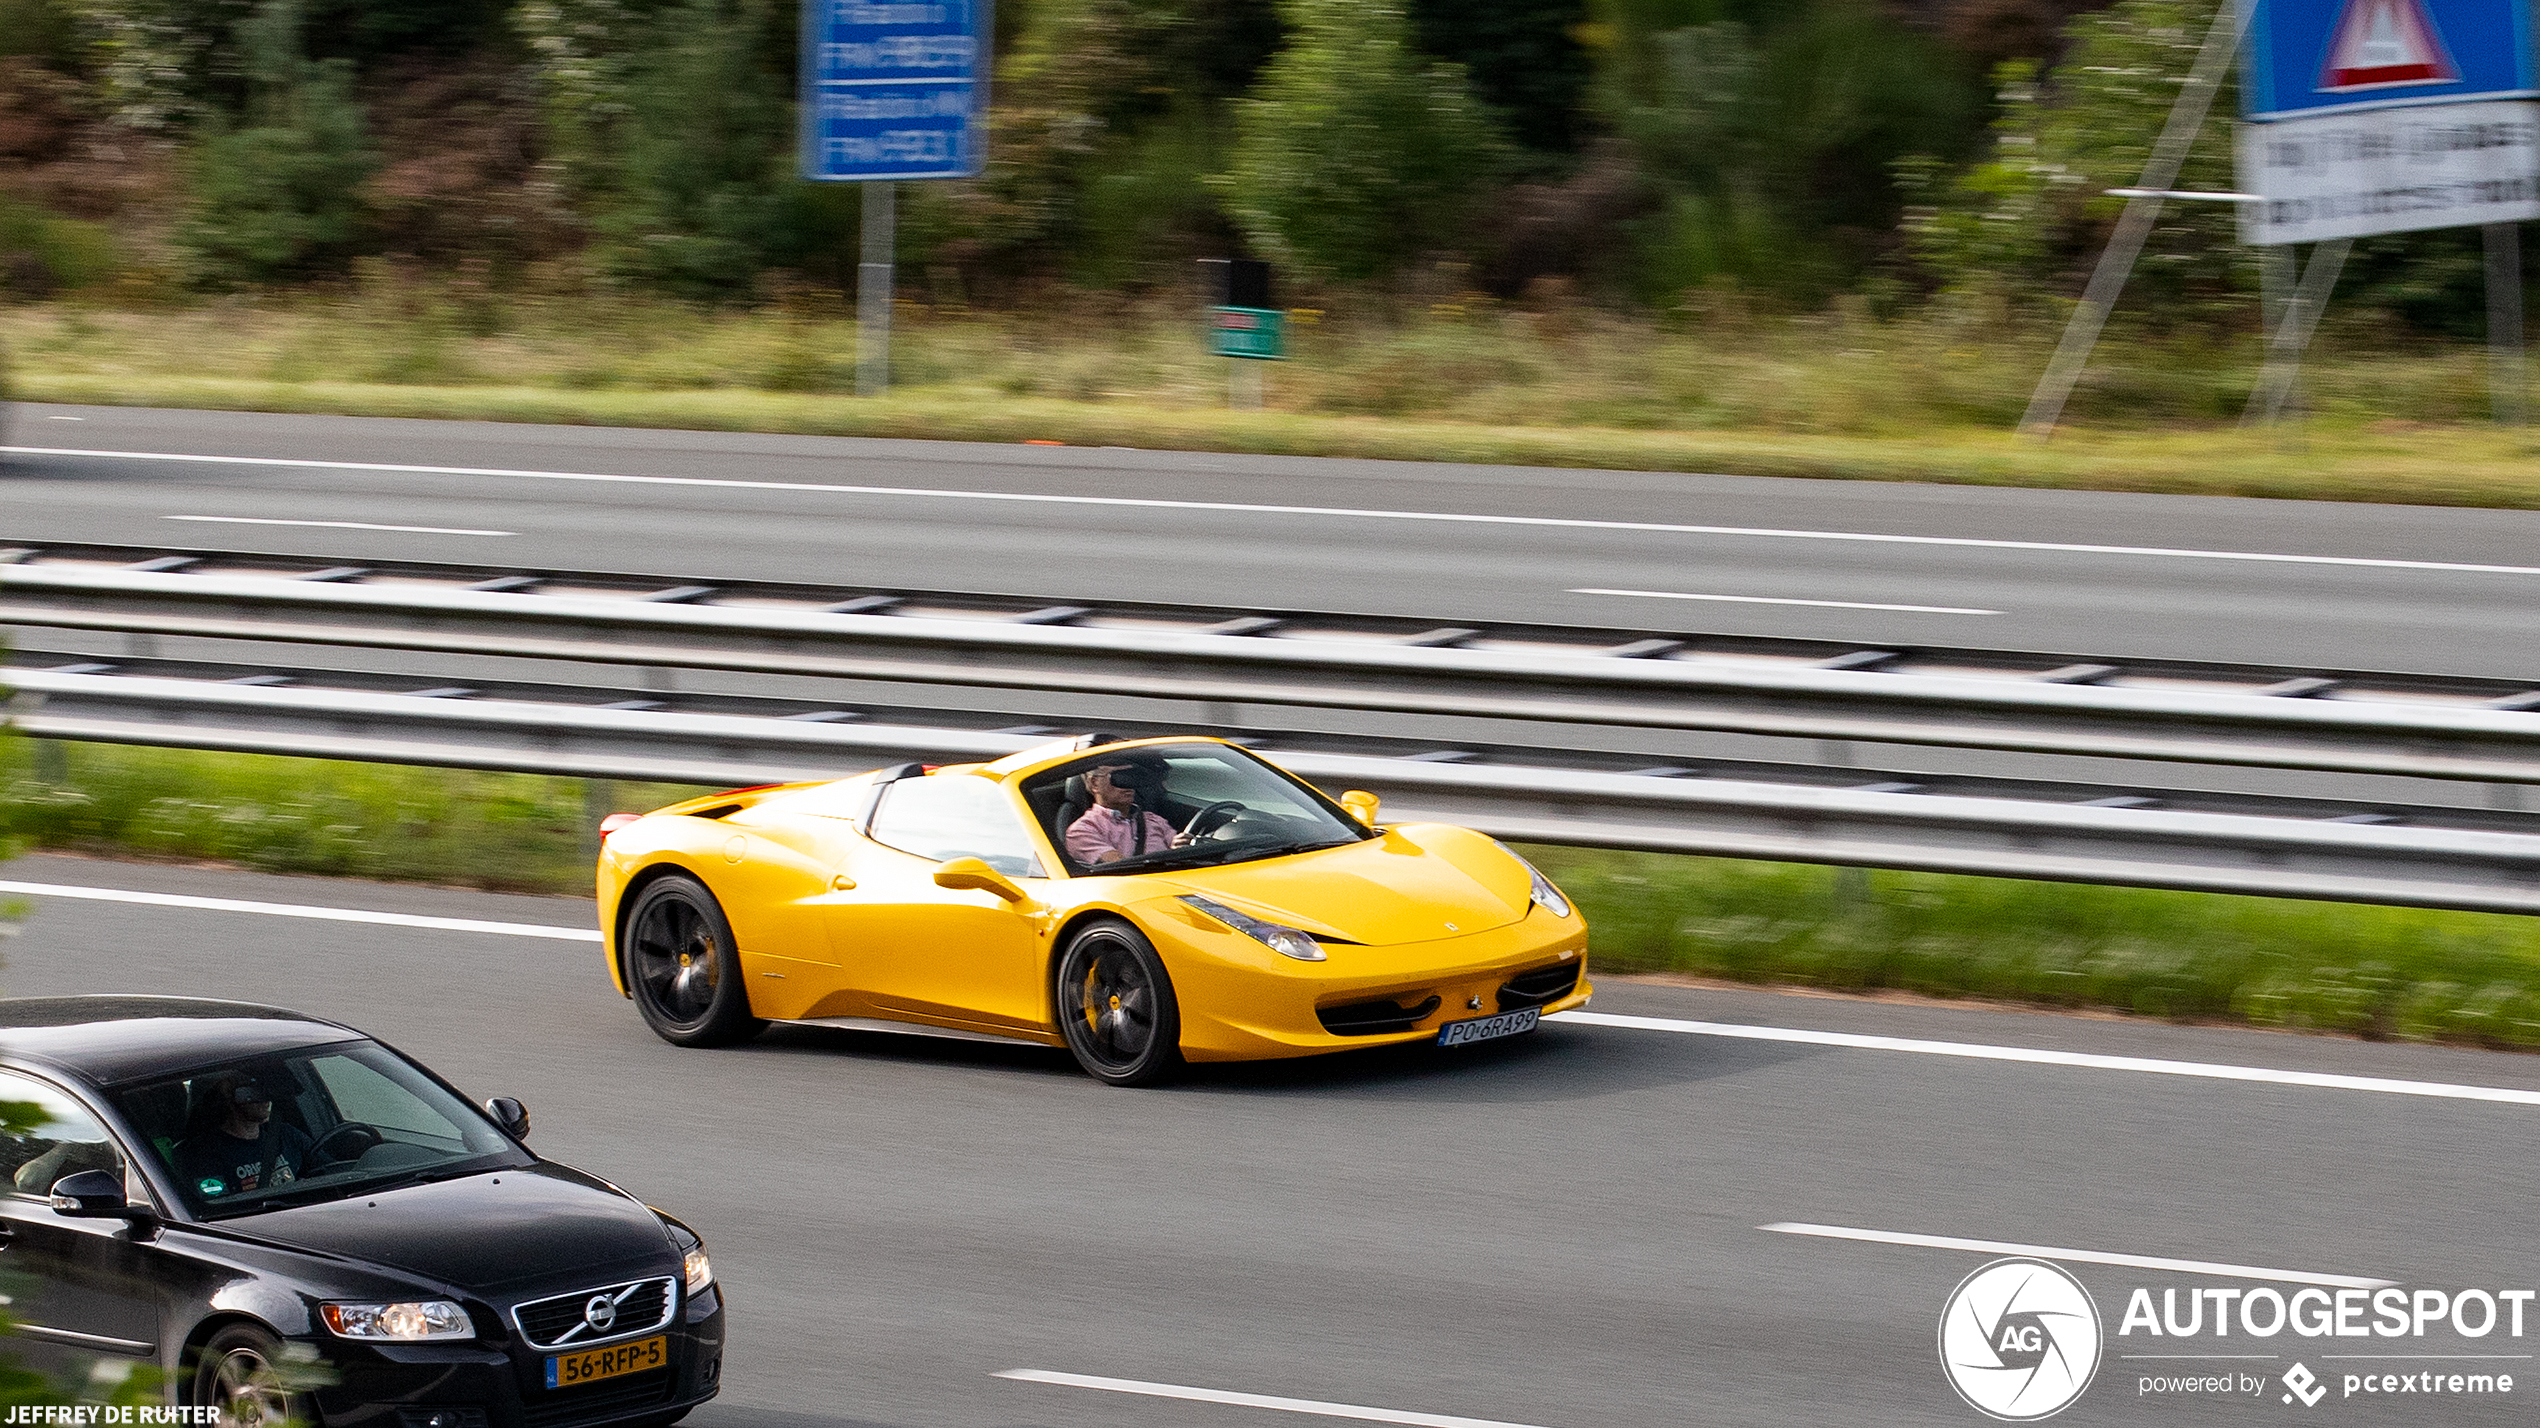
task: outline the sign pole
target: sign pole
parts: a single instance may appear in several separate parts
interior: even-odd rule
[[[2527,421],[2528,380],[2525,366],[2521,244],[2517,222],[2483,224],[2486,255],[2487,314],[2490,355],[2491,406],[2495,422],[2518,427]]]
[[[2052,433],[2161,210],[2162,198],[2133,196],[2129,201],[2019,425],[2021,434],[2044,438]],[[2180,170],[2240,42],[2247,11],[2238,0],[2226,0],[2218,8],[2197,57],[2142,172],[2138,188],[2156,192],[2173,190]]]
[[[861,259],[858,269],[858,343],[857,388],[859,396],[878,397],[888,389],[891,315],[895,264],[895,182],[868,181],[861,188]]]
[[[2318,243],[2287,303],[2281,322],[2274,335],[2260,381],[2243,413],[2242,425],[2273,424],[2279,419],[2298,376],[2301,360],[2344,265],[2354,240],[2342,237]]]

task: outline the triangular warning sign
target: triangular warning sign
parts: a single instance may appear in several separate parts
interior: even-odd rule
[[[2317,90],[2324,94],[2376,88],[2457,82],[2460,76],[2421,0],[2348,0],[2331,39]]]

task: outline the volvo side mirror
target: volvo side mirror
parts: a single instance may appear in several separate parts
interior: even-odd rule
[[[1377,795],[1363,790],[1352,790],[1344,793],[1339,801],[1343,808],[1359,821],[1372,829],[1377,825],[1379,802]]]
[[[130,1208],[122,1178],[106,1170],[89,1170],[66,1176],[55,1182],[50,1195],[50,1205],[56,1214],[72,1218],[124,1218]]]
[[[494,1097],[485,1102],[484,1109],[504,1133],[516,1141],[525,1141],[531,1129],[530,1118],[522,1101],[508,1097]]]
[[[938,867],[932,878],[937,886],[955,890],[976,890],[988,892],[1007,902],[1019,904],[1028,900],[1024,890],[1011,879],[976,857],[964,857],[950,860]]]

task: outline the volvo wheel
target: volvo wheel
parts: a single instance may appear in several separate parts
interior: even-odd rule
[[[1178,1004],[1164,965],[1148,940],[1127,922],[1106,918],[1083,927],[1070,940],[1058,963],[1053,1003],[1070,1050],[1087,1073],[1115,1086],[1155,1085],[1170,1079],[1182,1069]]]
[[[766,1023],[751,1015],[733,933],[719,905],[703,884],[683,874],[673,874],[644,885],[624,921],[623,968],[628,987],[649,1027],[675,1045],[701,1047],[737,1043],[757,1034]]]
[[[270,1333],[252,1325],[234,1324],[217,1331],[195,1355],[192,1382],[192,1404],[216,1410],[221,1428],[284,1428],[285,1423],[314,1421],[313,1415],[296,1411],[306,1405],[296,1403],[283,1378],[281,1344]]]

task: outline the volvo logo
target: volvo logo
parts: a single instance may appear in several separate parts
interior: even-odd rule
[[[613,1324],[617,1316],[617,1309],[613,1300],[607,1295],[594,1295],[586,1304],[583,1317],[588,1326],[595,1332],[606,1332]]]

